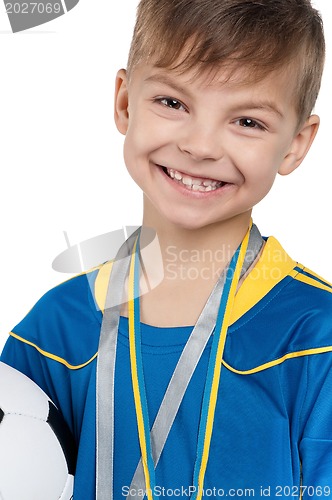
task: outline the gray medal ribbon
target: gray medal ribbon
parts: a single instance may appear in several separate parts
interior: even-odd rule
[[[134,242],[140,230],[136,230],[120,248],[113,263],[110,278],[108,284],[98,350],[96,392],[96,434],[97,446],[96,469],[96,500],[111,500],[113,496],[113,464],[114,442],[114,385],[117,339],[121,305],[123,303],[124,283],[129,269],[131,252]]]
[[[97,459],[96,500],[113,500],[113,464],[114,442],[114,383],[116,348],[120,310],[120,306],[115,306],[110,308],[105,306],[98,353],[97,378]],[[216,317],[227,274],[227,268],[220,276],[201,313],[180,357],[168,386],[151,431],[151,439],[153,458],[156,467],[177,413],[192,376],[215,326]],[[129,258],[137,233],[136,231],[120,249],[113,265],[108,287],[106,305],[110,295],[116,304],[121,304],[124,285],[129,266]],[[252,225],[247,251],[240,278],[245,274],[257,256],[263,244],[263,240],[256,226]],[[130,488],[127,500],[141,498],[140,492],[145,490],[145,480],[141,459],[136,469]]]

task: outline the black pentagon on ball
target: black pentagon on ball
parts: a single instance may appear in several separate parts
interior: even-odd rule
[[[68,468],[69,474],[75,475],[76,461],[77,453],[77,449],[76,444],[72,435],[66,423],[61,414],[53,403],[49,400],[49,412],[47,422],[50,426],[54,432],[58,439],[61,446],[66,459],[67,464]]]
[[[2,409],[0,407],[0,424],[4,416],[4,413]]]

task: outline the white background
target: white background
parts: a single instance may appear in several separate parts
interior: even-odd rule
[[[142,215],[141,206],[142,195],[127,173],[122,158],[122,138],[113,125],[113,92],[115,73],[121,67],[125,67],[135,15],[137,0],[123,0],[115,4],[109,0],[81,0],[77,6],[67,14],[49,23],[22,33],[12,34],[3,4],[0,5],[0,38],[1,82],[0,105],[0,203],[1,231],[0,256],[1,260],[0,347],[6,339],[7,333],[28,311],[34,303],[45,291],[68,277],[52,270],[51,264],[54,258],[67,247],[64,230],[73,244],[122,226],[140,224]],[[289,177],[279,177],[271,193],[254,211],[254,219],[264,235],[274,234],[292,256],[332,282],[332,268],[330,247],[331,235],[331,124],[332,106],[331,85],[332,47],[332,5],[330,0],[316,0],[315,4],[322,13],[325,24],[328,53],[322,91],[316,109],[322,121],[318,137],[303,165]]]

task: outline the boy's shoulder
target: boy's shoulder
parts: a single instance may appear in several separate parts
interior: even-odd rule
[[[272,236],[266,239],[265,245],[259,260],[246,279],[243,286],[239,291],[239,299],[247,304],[248,308],[263,300],[267,295],[270,299],[276,293],[279,300],[290,305],[296,302],[299,308],[304,309],[310,308],[314,302],[321,311],[326,310],[327,314],[331,314],[332,296],[332,284],[304,265],[290,257],[286,251],[276,238]],[[272,292],[271,296],[268,295]]]
[[[103,266],[103,264],[92,269],[73,276],[50,289],[40,298],[30,312],[35,312],[36,316],[46,310],[50,313],[56,315],[57,313],[65,318],[67,311],[72,316],[78,315],[89,316],[97,310],[94,300],[94,283],[99,271]]]
[[[287,278],[285,282],[287,294],[285,294],[284,300],[290,305],[292,304],[297,306],[299,312],[307,310],[317,310],[318,315],[325,315],[331,319],[332,309],[332,284],[327,280],[301,263],[290,258],[277,240],[271,237],[270,254],[268,257],[272,263],[271,273],[278,273],[278,262],[280,262],[279,269],[287,271]]]
[[[19,325],[28,322],[41,326],[45,322],[49,327],[54,324],[58,328],[70,323],[81,322],[90,324],[96,321],[100,326],[107,289],[109,279],[112,267],[113,261],[109,261],[93,268],[71,277],[55,286],[42,295]]]
[[[299,345],[317,348],[324,348],[332,345],[332,285],[322,277],[304,265],[297,263],[290,275],[291,281],[288,289],[286,288],[284,297],[285,305],[285,313],[291,316]]]
[[[298,262],[290,275],[294,281],[294,286],[304,302],[303,305],[305,308],[305,301],[310,301],[311,307],[314,303],[320,313],[324,313],[324,310],[329,316],[332,312],[332,284],[316,273],[307,267],[299,263]]]
[[[102,266],[98,267],[70,278],[49,290],[40,298],[20,323],[15,326],[10,334],[15,339],[38,350],[46,358],[56,360],[70,368],[74,369],[83,365],[95,358],[98,346],[101,318],[101,313],[94,299],[94,283],[99,270]]]
[[[230,333],[232,340],[227,356],[230,366],[242,374],[255,373],[280,364],[289,359],[302,358],[308,355],[332,352],[332,285],[317,274],[291,258],[275,238],[270,237],[266,241],[260,260],[241,286],[236,298]]]

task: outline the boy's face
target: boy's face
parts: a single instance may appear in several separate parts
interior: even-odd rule
[[[275,73],[255,84],[241,84],[241,70],[227,83],[223,83],[223,75],[211,82],[202,77],[191,80],[193,73],[179,75],[173,71],[157,68],[152,65],[140,65],[135,69],[129,83],[124,70],[118,72],[115,101],[115,118],[118,129],[125,135],[124,156],[129,173],[144,192],[145,202],[144,224],[148,224],[150,220],[167,221],[187,229],[200,228],[209,224],[244,216],[250,219],[252,207],[265,197],[271,187],[278,172],[285,175],[291,172],[300,164],[309,148],[318,128],[319,118],[313,115],[301,129],[297,131],[297,115],[295,111],[292,78],[281,72]]]

